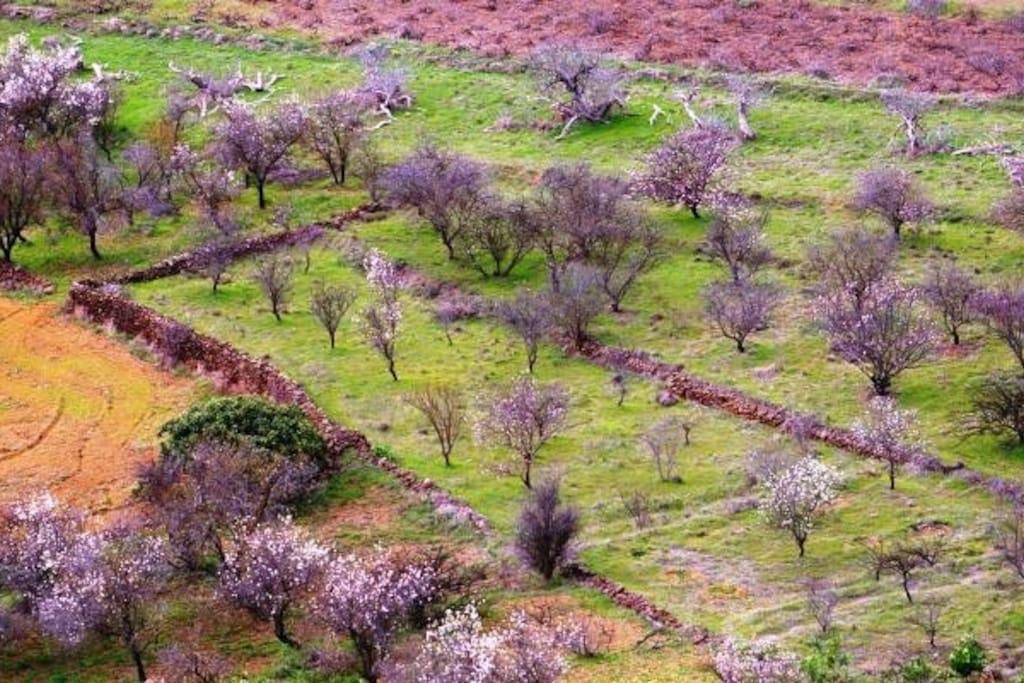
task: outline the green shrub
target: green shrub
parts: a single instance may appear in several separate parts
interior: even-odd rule
[[[962,677],[966,677],[974,673],[981,672],[987,663],[987,655],[983,646],[972,636],[964,636],[950,654],[949,661],[950,667],[954,672]]]
[[[244,443],[269,451],[291,457],[306,457],[322,465],[326,462],[327,448],[326,443],[299,407],[274,403],[255,396],[234,396],[214,398],[193,406],[180,416],[166,423],[159,432],[164,439],[161,449],[164,458],[187,458],[196,445],[203,441],[215,441],[232,445]]]
[[[843,651],[840,635],[835,632],[826,637],[818,638],[811,642],[811,653],[801,661],[800,669],[812,683],[844,683],[852,679],[848,668],[850,660],[849,655]]]

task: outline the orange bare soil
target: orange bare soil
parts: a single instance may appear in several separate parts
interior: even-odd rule
[[[164,373],[132,355],[126,347],[63,318],[54,304],[29,304],[0,298],[0,503],[13,501],[31,492],[48,489],[61,500],[98,514],[122,508],[128,503],[138,463],[154,456],[161,424],[178,413],[196,397],[199,389],[190,381]]]

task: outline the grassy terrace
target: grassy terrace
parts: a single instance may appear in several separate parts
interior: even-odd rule
[[[904,475],[889,493],[880,465],[831,452],[824,455],[847,476],[843,497],[810,538],[808,558],[798,562],[792,540],[762,523],[756,511],[727,512],[755,492],[744,487],[743,458],[754,448],[782,445],[770,431],[715,412],[697,412],[693,444],[682,453],[683,484],[661,484],[636,439],[640,431],[670,412],[654,404],[655,386],[634,380],[624,407],[615,406],[607,373],[545,347],[537,367],[540,379],[565,383],[572,393],[571,428],[542,451],[540,470],[564,474],[567,496],[584,510],[584,561],[665,606],[682,619],[745,635],[777,635],[796,648],[813,631],[801,588],[806,577],[831,577],[844,597],[836,618],[861,665],[886,665],[895,648],[926,649],[926,640],[905,621],[911,612],[893,578],[876,585],[863,566],[859,538],[902,534],[917,522],[943,522],[950,551],[940,568],[919,573],[917,591],[950,600],[940,641],[946,642],[971,629],[991,646],[1024,639],[1022,590],[998,564],[986,533],[994,501],[950,479]],[[761,197],[772,210],[768,239],[785,264],[768,273],[790,293],[774,328],[754,338],[751,353],[740,356],[702,320],[700,290],[725,273],[696,252],[707,223],[664,208],[654,210],[670,247],[665,261],[645,277],[625,301],[626,313],[601,319],[595,331],[603,342],[646,349],[708,378],[849,425],[863,408],[867,382],[855,369],[828,359],[826,344],[809,323],[801,263],[806,248],[834,227],[856,220],[846,207],[857,173],[875,162],[894,159],[886,147],[899,131],[872,96],[785,82],[753,119],[761,138],[741,148],[730,171],[739,190]],[[399,401],[402,392],[421,381],[459,379],[470,394],[516,377],[525,367],[521,348],[504,330],[485,320],[459,324],[450,346],[425,303],[408,298],[395,384],[350,321],[343,324],[334,353],[307,310],[308,292],[316,279],[362,286],[362,277],[342,259],[344,237],[314,249],[310,273],[298,275],[290,314],[276,324],[248,276],[253,265],[239,262],[220,293],[213,295],[204,279],[181,277],[132,288],[135,298],[255,354],[267,354],[337,419],[364,431],[405,466],[446,486],[488,516],[506,541],[522,494],[508,454],[463,440],[446,470],[419,418]],[[539,131],[485,132],[505,112],[525,121],[547,116],[525,76],[494,74],[420,62],[410,64],[417,107],[379,134],[383,151],[393,159],[427,139],[493,163],[497,177],[510,192],[521,191],[552,162],[584,160],[607,172],[624,174],[638,167],[643,153],[685,121],[664,83],[640,80],[634,88],[629,113],[608,125],[581,127],[560,143]],[[1021,270],[1024,248],[1021,238],[986,222],[987,209],[1008,187],[993,158],[940,155],[907,162],[943,208],[941,220],[904,240],[900,267],[911,280],[933,255],[951,253],[989,279]],[[86,59],[147,74],[126,85],[122,125],[137,134],[158,114],[167,60],[203,66],[233,64],[287,74],[279,96],[353,84],[359,76],[352,62],[305,54],[259,53],[186,41],[168,42],[111,36],[86,39]],[[900,404],[919,409],[923,429],[940,456],[1003,475],[1024,476],[1024,453],[989,439],[961,440],[954,426],[971,380],[991,369],[1011,367],[1011,355],[975,328],[964,355],[947,354],[897,381]],[[485,280],[464,264],[448,262],[432,233],[408,214],[352,228],[360,239],[422,270],[486,295],[507,296],[520,286],[541,287],[545,276],[539,259],[533,257],[508,281]],[[980,143],[992,130],[1011,142],[1024,133],[1018,104],[948,105],[929,117],[930,126],[951,125],[955,144]],[[106,268],[143,263],[180,248],[192,240],[188,215],[139,227],[130,239],[110,239]],[[294,203],[302,220],[335,214],[364,200],[362,191],[313,184],[296,188],[270,187],[270,201]],[[41,240],[17,253],[23,263],[45,275],[93,272],[79,237],[57,235],[53,247]],[[656,501],[657,525],[635,531],[618,497],[639,489]],[[241,199],[256,231],[265,223],[248,194]],[[646,120],[655,101],[672,115],[652,126]],[[2,22],[0,35],[27,28]],[[446,52],[404,47],[442,59]],[[695,414],[693,405],[670,410]]]

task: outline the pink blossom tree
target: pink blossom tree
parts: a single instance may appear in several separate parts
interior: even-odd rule
[[[663,144],[646,158],[646,169],[635,179],[637,190],[653,199],[675,205],[682,205],[689,209],[695,218],[700,217],[699,208],[710,199],[720,172],[737,144],[736,138],[726,126],[708,124],[682,130],[666,140]]]
[[[396,265],[386,259],[377,251],[373,250],[368,254],[363,263],[368,283],[376,299],[364,309],[362,317],[363,333],[368,343],[386,360],[389,373],[394,381],[398,381],[395,365],[402,310],[399,298],[401,279]]]
[[[971,274],[957,266],[953,261],[942,260],[931,263],[922,287],[924,297],[940,316],[944,327],[952,339],[954,345],[959,345],[961,340],[961,328],[974,320],[976,313],[974,306],[975,298],[980,290],[979,285]]]
[[[260,526],[238,539],[236,545],[227,555],[220,572],[221,591],[230,601],[243,607],[261,619],[272,622],[276,639],[290,647],[298,647],[298,643],[288,634],[287,619],[295,604],[307,594],[322,572],[328,559],[328,551],[286,518],[276,523]]]
[[[818,518],[837,496],[841,480],[839,472],[812,456],[806,456],[790,466],[769,474],[764,484],[766,495],[760,505],[761,512],[768,523],[791,534],[798,547],[800,557],[804,557],[806,542]]]
[[[64,140],[55,146],[51,187],[61,207],[75,226],[88,240],[90,252],[95,259],[102,258],[97,246],[97,238],[100,232],[117,223],[117,215],[125,206],[119,171],[101,159],[96,145],[88,135],[80,133],[72,139]]]
[[[12,130],[0,130],[0,252],[5,262],[11,262],[13,249],[23,240],[26,229],[42,220],[44,215],[44,201],[46,197],[49,156],[46,148],[17,134]]]
[[[764,230],[768,220],[768,212],[755,212],[744,206],[736,207],[727,205],[720,207],[716,206],[716,213],[705,239],[705,250],[711,257],[724,263],[728,268],[734,283],[739,284],[741,280],[750,279],[771,262],[773,258],[772,252],[765,243]]]
[[[315,601],[316,611],[327,626],[336,634],[350,638],[356,651],[361,675],[372,683],[378,680],[399,628],[408,620],[411,610],[435,592],[436,575],[429,565],[421,564],[398,565],[392,557],[379,550],[365,556],[343,555],[330,562],[324,577],[322,588]]]
[[[898,241],[901,237],[902,228],[907,224],[917,224],[927,219],[934,213],[934,207],[911,174],[905,170],[893,167],[881,167],[870,170],[859,177],[853,206],[862,212],[875,215],[889,227]]]
[[[777,646],[764,642],[744,643],[731,638],[727,638],[719,644],[714,653],[713,664],[715,672],[724,683],[799,683],[804,680],[796,657],[780,650]]]
[[[306,128],[307,116],[305,108],[297,102],[286,102],[268,110],[258,112],[253,106],[237,100],[229,100],[222,108],[224,120],[215,127],[219,157],[229,167],[242,169],[254,183],[257,190],[259,208],[266,208],[265,187],[271,173],[279,168],[293,147],[301,138]]]
[[[852,292],[835,291],[822,294],[817,301],[818,317],[831,342],[832,349],[842,358],[855,366],[869,378],[877,395],[884,396],[890,392],[893,380],[906,370],[915,367],[924,361],[933,350],[936,336],[932,323],[920,314],[920,293],[891,280],[876,284],[859,303]]]
[[[541,448],[564,428],[569,405],[569,396],[565,389],[558,384],[538,385],[532,378],[523,377],[486,399],[481,407],[483,413],[476,425],[477,439],[509,448],[518,455],[522,463],[521,479],[527,488],[531,488],[531,472],[532,466]]]
[[[778,291],[774,286],[746,281],[739,282],[714,283],[705,290],[705,308],[708,316],[724,337],[733,341],[739,354],[746,352],[746,340],[754,332],[766,329],[770,324],[772,314],[779,304],[780,296]]]
[[[1003,342],[1010,350],[1019,363],[1024,369],[1024,286],[1005,283],[997,287],[983,290],[977,294],[974,300],[974,308],[984,321],[990,332]]]
[[[364,117],[368,104],[366,98],[356,93],[347,91],[338,91],[325,96],[312,103],[309,108],[308,124],[305,137],[306,146],[317,156],[327,169],[336,185],[341,185],[345,183],[350,160],[355,149],[360,143],[366,133]]]

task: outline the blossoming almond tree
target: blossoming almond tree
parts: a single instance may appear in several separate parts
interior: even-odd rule
[[[805,544],[817,518],[822,514],[823,509],[836,499],[841,481],[839,472],[811,456],[807,456],[781,471],[771,474],[765,482],[766,496],[760,504],[762,514],[768,523],[791,533],[798,547],[800,557],[805,556]]]
[[[362,329],[367,342],[386,360],[389,372],[394,381],[398,381],[395,365],[397,341],[402,317],[402,309],[398,297],[401,283],[398,270],[395,264],[387,260],[377,251],[373,250],[367,256],[363,263],[368,283],[377,298],[363,311],[362,322]]]
[[[870,447],[877,457],[888,462],[890,489],[894,491],[897,466],[908,459],[908,455],[918,446],[914,437],[916,411],[899,409],[893,398],[876,396],[870,402],[864,418],[854,426],[853,431],[862,442]]]

